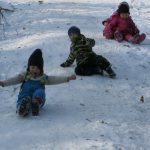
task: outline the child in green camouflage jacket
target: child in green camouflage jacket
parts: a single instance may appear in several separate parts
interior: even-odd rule
[[[61,67],[69,67],[74,61],[76,59],[77,66],[75,69],[75,73],[78,75],[89,75],[98,74],[103,75],[103,71],[104,71],[112,78],[116,77],[116,75],[114,71],[112,70],[110,62],[107,59],[100,55],[98,55],[94,52],[92,50],[92,46],[93,48],[95,44],[95,40],[93,39],[87,38],[83,35],[80,33],[80,29],[77,27],[73,26],[68,30],[68,34],[71,41],[70,53],[68,58],[65,62],[61,64]]]

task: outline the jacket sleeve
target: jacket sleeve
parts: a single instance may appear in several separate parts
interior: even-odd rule
[[[139,33],[139,30],[133,21],[131,17],[130,20],[132,28],[133,29],[135,34]]]
[[[117,16],[113,16],[115,17],[112,17],[111,21],[109,23],[106,27],[107,32],[108,31],[110,31],[114,28],[117,28],[118,20]]]
[[[25,73],[21,73],[17,75],[8,79],[3,81],[3,85],[4,87],[7,86],[15,85],[20,83],[23,82],[25,75]]]
[[[47,85],[52,85],[64,83],[69,82],[68,77],[58,76],[59,77],[55,76],[48,76],[48,78],[46,84]]]
[[[105,23],[105,22],[110,23],[115,15],[117,14],[116,10],[110,17],[102,21],[103,26]]]
[[[92,51],[92,47],[96,46],[95,45],[95,40],[90,38],[86,38],[86,39],[77,44],[77,45],[74,47],[80,51],[84,51],[82,50],[88,51]]]
[[[120,25],[116,28],[116,32],[117,32],[121,33],[126,31],[127,29],[128,28],[124,25]]]
[[[94,47],[95,45],[95,40],[93,39],[87,38],[86,41],[86,45],[88,45],[90,47]]]
[[[111,21],[112,17],[110,17],[102,21],[103,26],[106,22],[109,23]]]
[[[73,64],[74,61],[76,57],[76,55],[74,51],[75,50],[71,50],[69,55],[65,63],[64,64],[65,67],[69,67],[72,63]]]

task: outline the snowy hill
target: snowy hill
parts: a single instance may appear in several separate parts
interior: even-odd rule
[[[17,116],[15,107],[20,85],[3,88],[0,87],[0,94],[1,98],[0,109],[0,140],[1,150],[86,150],[149,150],[150,146],[150,91],[150,47],[146,42],[141,45],[132,45],[125,42],[121,43],[104,39],[102,35],[103,26],[101,25],[102,20],[109,16],[117,7],[119,0],[66,0],[45,0],[41,3],[35,0],[1,0],[3,6],[8,8],[13,5],[15,12],[4,13],[8,23],[5,23],[5,31],[0,24],[0,78],[1,80],[13,76],[22,71],[26,68],[28,58],[35,48],[39,48],[43,49],[45,64],[45,72],[50,75],[69,75],[73,73],[75,65],[69,68],[64,69],[58,66],[68,57],[70,42],[67,36],[67,31],[70,26],[75,25],[81,28],[81,32],[85,34],[85,36],[93,38],[96,40],[95,52],[104,56],[112,62],[113,68],[117,74],[117,79],[114,80],[96,75],[91,77],[83,77],[77,76],[77,80],[69,83],[51,86],[46,86],[46,92],[47,100],[45,106],[40,112],[40,116],[36,117],[30,116],[26,118],[21,118]],[[140,30],[147,34],[147,38],[150,39],[150,2],[147,0],[142,1],[136,0],[128,1],[133,8],[131,8],[131,13],[134,20]],[[141,96],[144,96],[144,103],[140,102]]]

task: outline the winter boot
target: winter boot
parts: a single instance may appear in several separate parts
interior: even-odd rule
[[[140,35],[138,34],[134,36],[131,42],[134,44],[139,44],[145,40],[146,36],[147,35],[143,33]]]
[[[30,110],[30,97],[25,97],[20,105],[19,109],[18,110],[19,115],[25,117],[23,116],[27,116],[29,114]]]
[[[142,33],[139,37],[136,42],[136,44],[139,44],[145,40],[146,36],[146,34]]]
[[[109,76],[111,78],[115,78],[116,76],[115,72],[112,70],[111,66],[110,66],[105,69],[105,70]]]
[[[39,114],[39,109],[41,102],[41,98],[39,97],[37,97],[33,100],[32,105],[32,115],[34,116],[38,116]]]

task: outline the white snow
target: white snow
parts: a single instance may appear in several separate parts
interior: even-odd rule
[[[69,75],[73,73],[75,65],[69,68],[62,68],[58,66],[65,61],[69,53],[70,42],[67,33],[68,28],[73,25],[80,27],[83,34],[96,40],[95,52],[104,56],[112,62],[113,68],[117,74],[117,79],[110,79],[106,77],[102,77],[97,75],[90,77],[83,77],[77,76],[77,80],[64,84],[49,86],[46,87],[47,102],[41,111],[40,116],[36,117],[30,116],[26,118],[19,118],[15,112],[17,97],[20,85],[3,88],[0,87],[0,150],[93,150],[149,150],[150,146],[150,82],[149,78],[150,72],[150,47],[146,42],[140,45],[132,45],[125,42],[121,43],[104,39],[102,35],[103,26],[101,25],[102,20],[109,16],[117,7],[119,0],[58,0],[44,0],[42,4],[35,0],[0,0],[4,5],[9,7],[13,5],[16,10],[12,13],[4,13],[9,24],[5,24],[5,31],[4,35],[0,24],[0,80],[5,79],[25,70],[28,58],[33,51],[37,48],[43,48],[45,64],[45,73],[52,75]],[[147,42],[150,37],[150,0],[141,1],[137,0],[128,1],[133,8],[131,8],[131,14],[135,22],[141,31],[147,34]],[[140,102],[141,96],[144,96],[144,103]]]

